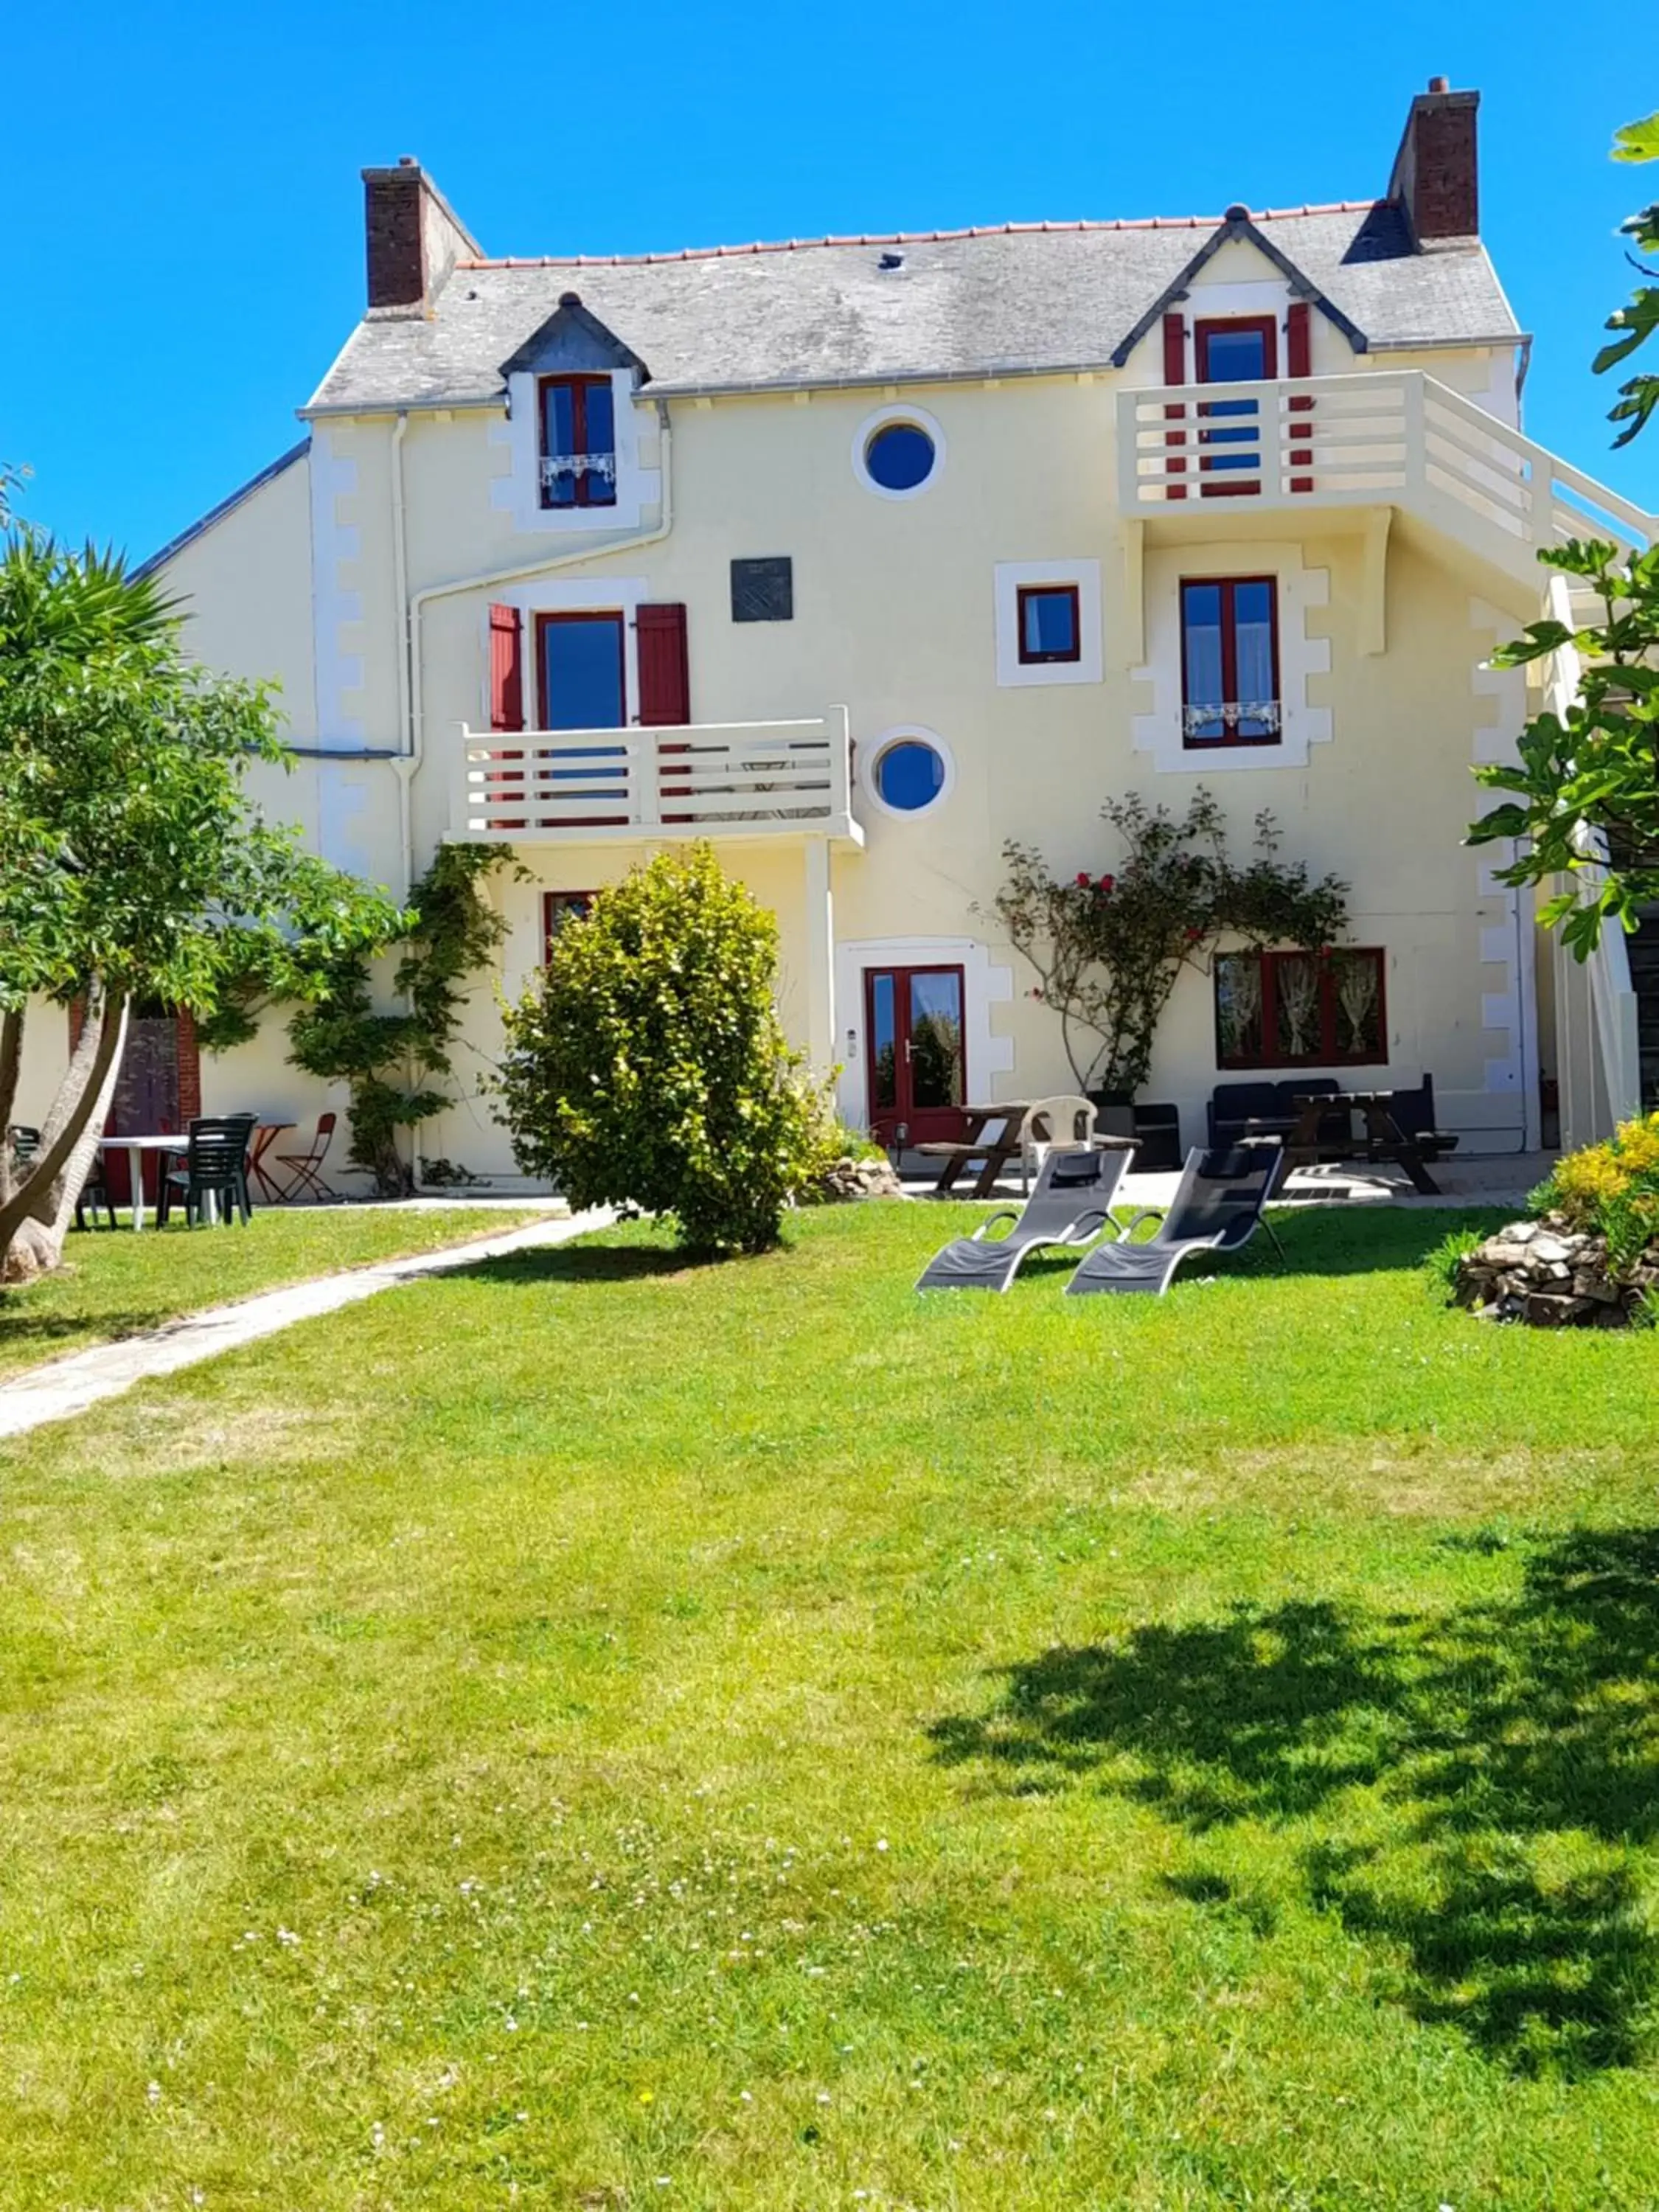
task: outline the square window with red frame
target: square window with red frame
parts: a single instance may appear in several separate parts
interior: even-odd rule
[[[1279,743],[1282,732],[1276,579],[1270,577],[1183,579],[1181,587],[1183,744],[1190,749]]]
[[[562,508],[613,506],[616,502],[616,450],[613,389],[608,374],[544,377],[538,382],[541,504],[544,508]]]
[[[545,891],[543,896],[544,964],[550,958],[555,941],[561,930],[571,921],[586,920],[591,913],[596,894],[591,891]]]
[[[1344,947],[1326,952],[1294,951],[1243,952],[1218,955],[1213,969],[1218,1065],[1221,1068],[1322,1067],[1384,1062],[1388,1057],[1383,950]]]
[[[1023,586],[1018,590],[1018,660],[1023,665],[1075,662],[1080,659],[1080,606],[1079,586],[1070,585]]]

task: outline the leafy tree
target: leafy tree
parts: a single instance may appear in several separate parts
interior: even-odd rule
[[[509,1051],[499,1088],[520,1164],[556,1182],[577,1207],[611,1204],[675,1216],[684,1244],[705,1252],[761,1251],[776,1243],[788,1198],[811,1174],[819,1106],[781,1030],[772,999],[777,969],[777,925],[744,889],[725,876],[707,844],[663,854],[597,897],[591,915],[561,927],[541,977],[506,1018]]]
[[[149,997],[210,1017],[232,980],[256,969],[295,990],[354,951],[385,942],[399,924],[395,905],[299,850],[294,833],[268,826],[249,808],[241,783],[249,760],[284,758],[266,690],[201,670],[182,653],[178,613],[152,580],[127,574],[120,557],[90,548],[76,554],[25,528],[0,550],[0,1131],[10,1123],[27,1029],[43,1001],[81,1001],[85,1019],[32,1164],[14,1173],[7,1145],[0,1145],[0,1274],[18,1280],[55,1265],[114,1091],[133,1000]]]
[[[1494,666],[1515,669],[1565,649],[1579,656],[1578,694],[1562,715],[1547,709],[1528,724],[1518,742],[1519,763],[1487,764],[1474,771],[1482,786],[1517,794],[1482,817],[1468,832],[1472,846],[1507,839],[1524,841],[1516,860],[1495,872],[1501,881],[1521,887],[1564,878],[1566,885],[1539,906],[1538,919],[1546,926],[1563,923],[1563,939],[1581,962],[1591,957],[1608,920],[1634,931],[1643,906],[1659,898],[1659,544],[1632,557],[1607,541],[1574,542],[1540,556],[1548,564],[1591,586],[1603,606],[1603,620],[1579,629],[1555,617],[1528,624],[1525,635],[1493,655]]]
[[[1470,844],[1520,840],[1517,857],[1497,872],[1499,880],[1521,888],[1564,878],[1565,885],[1539,907],[1545,926],[1562,924],[1564,940],[1581,962],[1589,958],[1609,921],[1633,932],[1642,907],[1659,898],[1659,551],[1634,554],[1607,540],[1573,541],[1540,555],[1545,563],[1586,585],[1601,605],[1603,619],[1577,626],[1556,616],[1528,625],[1525,635],[1493,655],[1494,666],[1515,669],[1565,650],[1577,656],[1579,693],[1563,715],[1548,709],[1528,723],[1519,741],[1520,763],[1487,765],[1474,771],[1482,786],[1515,794],[1471,826]],[[1607,322],[1620,335],[1595,357],[1598,374],[1626,361],[1659,329],[1659,283],[1642,287]],[[1626,382],[1608,419],[1623,425],[1615,447],[1634,440],[1659,408],[1659,374],[1638,374]],[[1613,158],[1631,163],[1659,160],[1659,113],[1618,132]],[[1621,228],[1642,253],[1659,253],[1659,202],[1629,218]]]
[[[1607,328],[1620,334],[1598,354],[1593,365],[1595,374],[1603,374],[1623,363],[1659,330],[1659,281],[1637,289],[1628,307],[1615,311],[1608,319]],[[1638,374],[1621,386],[1619,401],[1610,411],[1609,420],[1624,424],[1614,447],[1628,444],[1643,429],[1659,407],[1659,374]],[[1659,112],[1621,129],[1617,132],[1611,158],[1620,162],[1639,164],[1659,160]],[[1634,241],[1629,258],[1639,274],[1659,280],[1659,272],[1637,258],[1638,254],[1659,255],[1659,201],[1626,218],[1620,234]]]
[[[1224,936],[1259,947],[1285,943],[1323,951],[1347,929],[1346,885],[1330,875],[1314,882],[1306,866],[1278,860],[1279,832],[1269,811],[1256,816],[1255,854],[1241,866],[1227,853],[1225,817],[1212,794],[1200,786],[1180,817],[1133,794],[1107,802],[1101,813],[1123,842],[1124,854],[1115,872],[1059,881],[1034,848],[1011,842],[1003,848],[1009,876],[992,908],[1011,941],[1039,975],[1036,992],[1060,1017],[1065,1048],[1079,1088],[1137,1092],[1149,1079],[1157,1027],[1182,967],[1204,963]]]

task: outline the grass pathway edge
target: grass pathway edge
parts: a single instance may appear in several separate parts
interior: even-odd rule
[[[310,1319],[368,1298],[404,1281],[530,1248],[556,1245],[608,1224],[614,1216],[605,1209],[542,1222],[435,1250],[377,1261],[261,1292],[189,1315],[157,1330],[96,1346],[24,1371],[0,1384],[0,1438],[22,1435],[52,1421],[69,1419],[151,1377],[168,1375]]]

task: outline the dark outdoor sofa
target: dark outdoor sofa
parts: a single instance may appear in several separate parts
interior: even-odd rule
[[[1215,1086],[1207,1109],[1211,1148],[1236,1145],[1245,1139],[1249,1124],[1260,1133],[1288,1136],[1298,1121],[1297,1098],[1336,1095],[1345,1087],[1333,1078],[1294,1077],[1278,1082],[1224,1084]],[[1443,1156],[1457,1149],[1459,1135],[1437,1128],[1433,1079],[1426,1073],[1416,1089],[1394,1089],[1389,1092],[1390,1110],[1397,1127],[1426,1159]],[[1322,1118],[1319,1141],[1338,1157],[1357,1158],[1364,1152],[1364,1139],[1354,1137],[1349,1110],[1341,1108]],[[1368,1087],[1357,1079],[1355,1089]]]
[[[1207,1108],[1209,1147],[1215,1151],[1237,1146],[1249,1133],[1248,1125],[1254,1123],[1258,1133],[1289,1135],[1298,1120],[1297,1097],[1337,1094],[1341,1085],[1332,1078],[1297,1077],[1277,1082],[1264,1081],[1222,1084],[1215,1087]],[[1348,1116],[1334,1112],[1322,1126],[1322,1138],[1338,1143],[1348,1136]]]

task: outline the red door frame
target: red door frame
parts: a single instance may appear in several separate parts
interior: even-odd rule
[[[1194,325],[1194,381],[1202,384],[1212,381],[1208,374],[1208,351],[1211,337],[1217,333],[1230,334],[1255,330],[1264,337],[1264,382],[1277,378],[1277,317],[1269,314],[1196,320]]]
[[[892,1144],[901,1124],[905,1127],[907,1145],[950,1140],[962,1134],[963,1117],[959,1107],[917,1108],[914,1103],[910,1047],[910,979],[921,975],[954,975],[957,985],[959,1029],[958,1052],[960,1087],[966,1100],[965,1032],[965,971],[959,963],[923,963],[913,966],[880,965],[864,970],[866,1075],[868,1121],[872,1133],[885,1144]],[[878,1109],[875,1103],[875,981],[878,976],[891,976],[894,983],[894,1105]]]
[[[536,678],[541,726],[544,730],[550,727],[544,640],[548,629],[556,624],[609,621],[615,625],[617,647],[619,717],[617,728],[627,727],[629,713],[626,656],[626,618],[622,610],[597,608],[538,613],[536,617]]]
[[[619,610],[599,608],[537,613],[535,623],[536,694],[543,731],[551,730],[545,640],[548,630],[552,625],[580,622],[608,621],[615,624],[617,647],[619,720],[615,727],[623,732],[629,726],[629,690],[627,677],[626,616]],[[602,827],[627,826],[627,814],[613,817],[581,817],[562,823],[566,827]]]
[[[1199,385],[1209,382],[1209,345],[1212,336],[1254,331],[1262,337],[1264,372],[1261,381],[1274,381],[1278,374],[1278,325],[1276,317],[1270,314],[1197,320],[1194,325],[1194,376]],[[1217,439],[1210,459],[1200,459],[1199,467],[1207,478],[1200,488],[1202,497],[1252,495],[1261,489],[1261,473],[1214,469],[1214,451],[1224,450],[1225,440]],[[1240,417],[1240,427],[1246,427],[1251,417]],[[1196,411],[1202,416],[1207,411],[1200,403]],[[1206,433],[1198,433],[1200,444],[1206,442]]]

